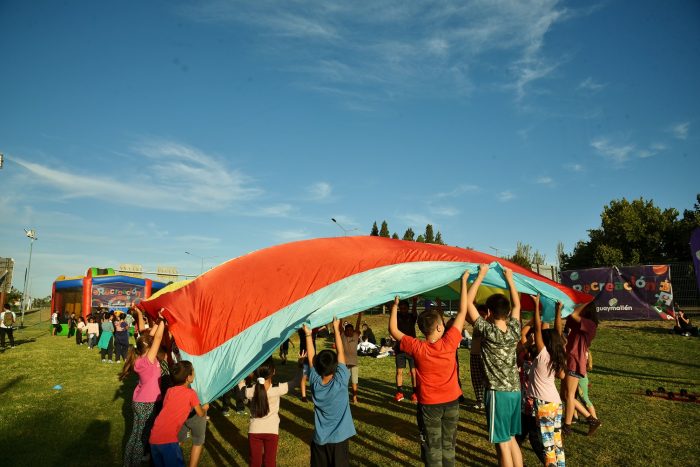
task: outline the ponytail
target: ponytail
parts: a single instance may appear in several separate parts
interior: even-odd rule
[[[271,356],[254,372],[255,378],[254,384],[255,383],[253,396],[250,405],[251,416],[254,418],[260,418],[269,414],[269,406],[267,394],[265,387],[265,380],[270,379],[275,372],[274,362]]]
[[[134,368],[135,360],[145,354],[152,344],[153,340],[152,336],[146,335],[138,338],[136,342],[136,348],[130,345],[124,365],[118,376],[120,382],[124,380]]]
[[[130,345],[127,356],[122,369],[118,376],[119,380],[122,381],[126,379],[126,378],[133,369],[134,364],[136,359],[136,351],[134,347]]]

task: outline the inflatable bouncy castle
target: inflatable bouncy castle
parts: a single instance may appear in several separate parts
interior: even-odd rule
[[[54,281],[52,289],[51,306],[51,311],[58,311],[59,317],[68,316],[73,312],[78,316],[88,317],[96,308],[106,308],[112,311],[120,310],[125,312],[130,307],[141,300],[149,297],[154,293],[165,287],[165,283],[148,279],[123,275],[117,275],[112,268],[93,268],[88,269],[85,276],[66,277],[61,275]]]

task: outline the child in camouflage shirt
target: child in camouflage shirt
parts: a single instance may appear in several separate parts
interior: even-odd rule
[[[492,294],[485,302],[492,319],[488,321],[480,316],[474,304],[474,299],[480,286],[490,267],[483,263],[479,268],[479,273],[466,295],[469,322],[473,323],[474,329],[482,334],[481,351],[487,380],[485,397],[487,425],[490,442],[496,444],[500,466],[505,465],[519,467],[523,465],[522,454],[515,438],[521,431],[521,397],[516,355],[516,348],[521,336],[520,319],[520,303],[519,296],[514,284],[512,270],[503,267],[503,272],[509,288],[512,304],[504,294]]]

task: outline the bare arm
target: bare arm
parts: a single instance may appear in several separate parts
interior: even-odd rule
[[[461,296],[466,294],[465,290],[468,288],[467,279],[469,274],[467,270],[463,275],[461,280],[460,305],[459,310],[457,314],[454,319],[452,326],[456,328],[460,332],[460,336],[461,335],[464,325],[467,316],[468,308],[462,301],[466,301],[466,297]]]
[[[540,310],[540,298],[538,294],[537,296],[533,297],[535,304],[534,320],[535,336],[535,341],[537,348],[538,353],[544,348],[544,344],[542,334],[542,324]]]
[[[361,324],[362,318],[362,312],[359,312],[357,318],[357,320],[356,325],[354,329],[354,333],[358,335],[361,335],[361,331],[360,331],[362,323]]]
[[[344,345],[340,329],[340,320],[334,317],[333,321],[333,325],[338,362],[344,364],[346,363],[344,351]]]
[[[521,334],[521,344],[525,344],[527,341],[527,335],[534,324],[534,317],[533,317],[522,327]]]
[[[305,334],[306,350],[306,357],[310,368],[313,366],[313,361],[315,354],[315,350],[313,346],[312,332],[304,323],[303,328]]]
[[[397,318],[399,300],[399,296],[397,295],[392,305],[391,310],[389,324],[389,332],[392,338],[398,342],[406,335],[398,329]]]
[[[157,356],[163,336],[165,327],[165,320],[162,316],[160,310],[158,314],[161,319],[159,323],[154,327],[153,339],[147,353],[147,357],[150,363],[154,363],[157,357]]]
[[[520,311],[521,307],[519,294],[515,286],[513,278],[513,271],[509,268],[504,268],[504,275],[508,284],[511,297],[512,306],[511,317],[517,320],[521,319],[520,318]]]
[[[587,304],[582,304],[575,308],[573,312],[569,317],[570,317],[577,322],[581,323],[581,313],[583,309]]]
[[[204,404],[203,406],[199,404],[193,407],[198,416],[202,417],[206,416],[207,411],[209,407],[209,404]]]
[[[460,296],[460,311],[461,313],[463,305],[467,307],[468,319],[471,324],[475,323],[479,316],[479,314],[474,304],[475,299],[479,288],[489,269],[488,264],[480,264],[478,275],[470,287],[467,286],[468,272],[467,270],[462,278],[462,288]]]
[[[556,306],[554,326],[555,326],[555,330],[561,337],[563,334],[563,326],[562,313],[563,305],[561,302],[557,302]]]

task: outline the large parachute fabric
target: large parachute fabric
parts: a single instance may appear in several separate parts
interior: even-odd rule
[[[564,317],[577,305],[589,302],[592,296],[575,291],[500,258],[468,249],[375,237],[356,236],[307,240],[267,248],[227,261],[193,280],[172,284],[138,305],[152,317],[161,309],[183,358],[192,362],[195,369],[195,387],[202,402],[214,400],[229,390],[269,356],[304,323],[312,327],[324,325],[335,317],[342,318],[390,301],[397,295],[403,298],[426,294],[454,283],[467,269],[473,281],[480,263],[491,264],[483,285],[499,292],[507,287],[501,269],[506,266],[513,270],[516,287],[521,294],[541,294],[545,319],[552,319],[555,303],[560,300],[564,305]]]

